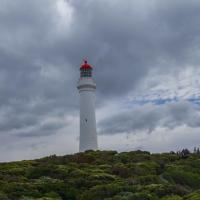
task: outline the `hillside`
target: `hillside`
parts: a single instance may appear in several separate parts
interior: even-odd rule
[[[176,153],[151,154],[148,152],[139,151],[118,153],[115,151],[86,151],[88,152],[62,156],[51,156],[40,159],[34,160],[5,163],[0,163],[0,200],[29,200],[33,199],[42,200],[69,200],[67,199],[76,200],[141,200],[200,200],[200,154]]]

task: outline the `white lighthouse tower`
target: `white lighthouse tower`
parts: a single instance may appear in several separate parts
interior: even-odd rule
[[[81,65],[80,70],[80,79],[79,79],[77,88],[78,88],[80,95],[80,136],[79,147],[79,151],[82,152],[86,150],[95,150],[98,148],[97,141],[96,123],[95,112],[95,95],[96,85],[92,77],[92,67],[88,64],[86,60],[85,59],[84,64]]]

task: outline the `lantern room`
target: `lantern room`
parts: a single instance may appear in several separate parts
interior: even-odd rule
[[[81,75],[80,73],[81,78],[86,77],[92,77],[92,69],[91,65],[88,64],[86,59],[85,61],[84,59],[84,63],[81,65],[80,69]]]

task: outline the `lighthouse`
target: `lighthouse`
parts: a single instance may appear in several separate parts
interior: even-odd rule
[[[80,96],[80,132],[79,147],[79,151],[82,152],[86,150],[95,150],[98,148],[97,141],[96,123],[95,110],[95,95],[96,85],[93,78],[92,77],[92,70],[93,70],[92,66],[88,64],[86,60],[83,61],[85,62],[81,65],[80,70],[80,78],[78,82],[77,88],[79,92]]]

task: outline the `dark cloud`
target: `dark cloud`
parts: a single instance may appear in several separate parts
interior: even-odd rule
[[[122,112],[113,116],[106,118],[99,122],[99,125],[101,134],[107,134],[130,133],[135,133],[139,131],[145,131],[150,133],[157,128],[161,127],[171,129],[173,129],[179,126],[185,125],[189,127],[200,127],[200,111],[198,106],[185,101],[182,102],[168,103],[164,105],[160,105],[148,104],[134,109],[130,111]]]
[[[54,122],[50,121],[52,122],[50,122],[43,124],[38,123],[38,125],[33,127],[31,128],[33,129],[27,130],[26,129],[24,130],[18,131],[14,134],[20,137],[38,137],[49,136],[54,134],[54,135],[61,129],[67,125],[68,125],[68,123],[67,121],[63,122],[58,121]]]
[[[97,106],[102,105],[111,99],[116,101],[142,85],[144,80],[152,70],[159,69],[159,73],[166,73],[173,70],[177,73],[190,65],[198,66],[199,62],[200,16],[200,5],[199,1],[176,0],[172,2],[155,0],[121,1],[103,1],[77,0],[67,1],[57,0],[53,1],[47,0],[19,0],[15,2],[8,0],[2,0],[0,11],[0,117],[0,136],[14,131],[21,136],[50,135],[59,131],[65,124],[59,122],[64,120],[66,116],[78,116],[78,94],[76,90],[76,84],[79,74],[78,70],[83,58],[87,57],[89,61],[94,66],[94,74],[97,84]],[[173,109],[168,105],[163,107],[159,106],[139,108],[138,115],[133,117],[134,121],[130,120],[133,116],[133,112],[123,113],[110,119],[114,123],[110,125],[104,121],[99,124],[104,133],[110,133],[146,129],[151,131],[160,124],[163,118],[162,126],[171,127],[184,123],[190,126],[197,126],[199,118],[195,115],[191,121],[189,117],[182,119],[183,115],[177,113],[185,112],[186,107],[177,105]],[[40,123],[51,117],[57,118],[59,121],[51,126]],[[162,110],[168,114],[169,119],[162,114]],[[124,124],[121,123],[121,119],[125,119]],[[60,8],[58,2],[62,3]]]

